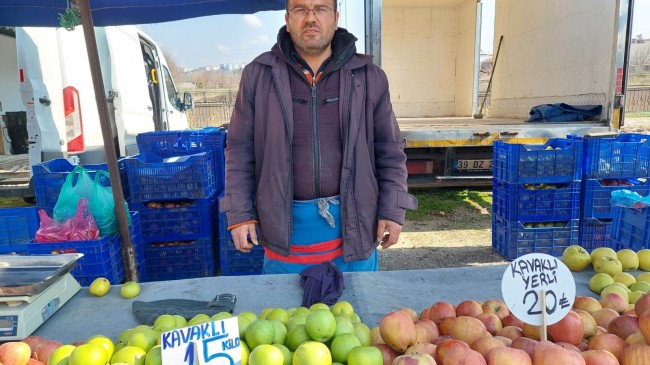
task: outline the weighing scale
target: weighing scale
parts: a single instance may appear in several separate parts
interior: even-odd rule
[[[83,254],[75,253],[73,254],[43,255],[24,256],[18,255],[0,255],[0,342],[14,340],[21,340],[28,336],[55,313],[62,306],[80,290],[81,285],[69,274]]]

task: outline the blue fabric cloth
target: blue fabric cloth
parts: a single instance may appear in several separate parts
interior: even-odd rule
[[[530,117],[525,121],[530,122],[559,122],[582,121],[598,116],[602,113],[602,105],[572,105],[561,103],[556,104],[544,104],[533,107],[529,113]]]
[[[339,198],[337,196],[330,198],[323,198],[327,200],[327,210],[331,216],[331,220],[326,217],[327,213],[319,213],[318,199],[303,201],[293,201],[293,228],[291,236],[292,245],[308,245],[315,244],[336,239],[341,237],[341,224]],[[367,260],[356,261],[345,263],[342,256],[337,257],[331,261],[343,272],[362,271],[378,271],[378,254],[376,249],[371,256]],[[263,266],[263,274],[299,273],[312,265],[291,263],[270,259],[265,254]],[[329,226],[332,221],[333,226]]]

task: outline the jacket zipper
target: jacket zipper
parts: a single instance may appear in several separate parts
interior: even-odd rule
[[[314,75],[311,87],[312,105],[312,122],[313,144],[314,168],[314,191],[316,197],[321,197],[320,188],[320,175],[319,140],[318,136],[317,113],[317,91],[316,78]]]

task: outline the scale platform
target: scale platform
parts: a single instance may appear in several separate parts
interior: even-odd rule
[[[70,272],[82,254],[65,254],[61,255],[24,256],[8,255],[0,255],[0,342],[23,339],[32,333],[80,290],[81,286],[72,276]]]

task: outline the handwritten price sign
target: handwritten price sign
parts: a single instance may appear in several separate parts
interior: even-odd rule
[[[524,322],[533,325],[542,325],[542,302],[545,302],[547,319],[546,325],[554,324],[563,318],[572,307],[575,297],[575,281],[569,269],[564,265],[560,259],[546,254],[533,253],[525,255],[513,261],[505,271],[502,281],[502,292],[505,302],[513,314]],[[541,297],[544,292],[544,298]]]
[[[163,365],[232,365],[241,364],[241,346],[238,327],[238,322],[236,316],[224,320],[200,324],[173,330],[161,334],[161,340]]]

